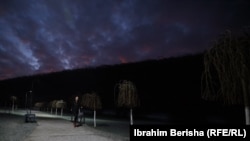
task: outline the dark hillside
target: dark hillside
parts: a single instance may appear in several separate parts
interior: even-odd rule
[[[92,91],[96,91],[101,97],[103,101],[104,107],[112,107],[113,102],[114,88],[115,84],[124,79],[131,80],[136,84],[141,101],[141,107],[148,109],[159,109],[159,107],[165,107],[161,104],[167,105],[171,105],[179,103],[196,103],[200,93],[200,78],[202,70],[202,54],[197,55],[193,55],[176,58],[157,60],[151,60],[140,62],[109,66],[103,66],[95,68],[80,69],[64,71],[56,73],[47,74],[25,77],[2,81],[0,84],[1,88],[1,93],[5,95],[16,95],[22,99],[26,92],[30,90],[33,82],[33,92],[35,101],[43,101],[55,99],[63,99],[68,100],[68,98],[77,93],[81,93],[81,94]]]

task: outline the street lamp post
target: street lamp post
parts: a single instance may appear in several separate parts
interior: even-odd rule
[[[26,102],[25,106],[27,111],[27,114],[25,116],[25,121],[28,122],[35,122],[36,121],[35,116],[35,114],[31,114],[32,100],[32,90],[28,91],[30,92],[26,92]],[[29,110],[28,112],[27,106],[28,108],[27,104],[28,106],[28,94],[30,94],[30,95]]]
[[[30,102],[29,106],[30,112],[31,113],[32,99],[32,91],[31,90],[28,92],[26,92],[26,98],[25,102],[26,100],[25,104],[25,108],[28,114],[28,93],[30,93]]]
[[[30,91],[30,115],[31,113],[32,101],[32,91],[30,89],[29,93]]]
[[[25,103],[25,108],[27,113],[28,113],[27,106],[27,93],[26,91]]]

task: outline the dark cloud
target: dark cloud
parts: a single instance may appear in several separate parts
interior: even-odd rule
[[[6,1],[0,1],[0,80],[14,77],[39,73],[45,73],[70,69],[109,64],[125,63],[150,59],[157,59],[200,52],[205,50],[211,45],[211,41],[215,39],[219,34],[227,29],[237,29],[250,24],[249,15],[249,2],[246,0],[207,0],[203,1],[197,0],[178,0],[176,1],[168,0],[66,0],[10,0]]]

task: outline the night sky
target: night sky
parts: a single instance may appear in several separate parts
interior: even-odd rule
[[[240,29],[244,26],[250,25],[250,4],[249,0],[161,0],[0,0],[0,80],[35,74],[54,72],[71,69],[134,62],[152,59],[157,59],[180,56],[188,54],[200,53],[209,48],[218,35],[228,29]]]

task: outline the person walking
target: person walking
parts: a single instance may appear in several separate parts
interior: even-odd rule
[[[76,96],[74,101],[73,104],[72,110],[74,118],[74,122],[73,120],[74,124],[73,122],[74,127],[77,127],[78,116],[79,112],[80,105],[79,98],[80,97]]]

